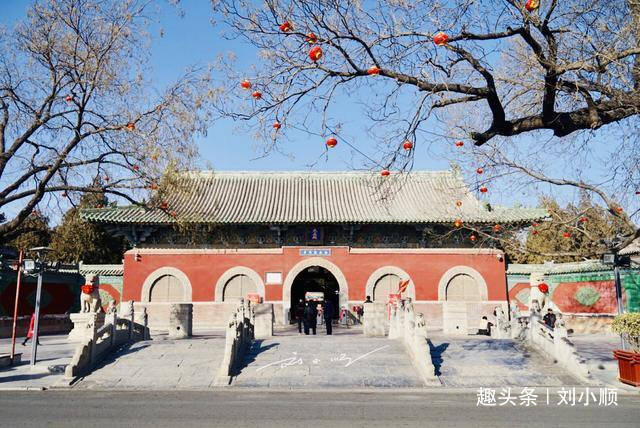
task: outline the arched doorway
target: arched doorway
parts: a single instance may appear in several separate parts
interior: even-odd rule
[[[338,281],[332,273],[326,268],[319,266],[311,266],[306,268],[296,275],[291,288],[290,312],[289,317],[290,320],[295,320],[294,313],[296,304],[301,298],[304,302],[306,292],[319,292],[324,293],[324,298],[330,300],[334,309],[334,318],[338,318],[339,312],[339,286]]]
[[[401,280],[400,277],[394,274],[385,274],[377,280],[374,286],[373,291],[373,296],[371,296],[374,302],[379,303],[387,303],[389,298],[389,294],[396,293],[398,292],[399,285]]]
[[[458,274],[452,278],[447,285],[446,292],[446,301],[480,301],[482,300],[479,287],[475,280],[469,274]]]
[[[172,275],[166,274],[155,280],[150,289],[149,301],[154,303],[159,302],[179,302],[184,300],[184,288],[179,279]]]
[[[224,286],[222,300],[226,302],[231,301],[238,301],[241,299],[246,298],[248,293],[257,293],[257,287],[255,283],[248,275],[242,274],[238,274],[229,279]]]

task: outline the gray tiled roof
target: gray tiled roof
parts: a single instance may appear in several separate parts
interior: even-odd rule
[[[546,274],[552,274],[575,273],[585,272],[608,271],[612,270],[612,267],[604,264],[599,260],[584,260],[586,261],[561,263],[548,262],[543,264],[509,264],[507,268],[507,274],[513,275],[518,274],[530,274],[534,272]]]
[[[624,255],[635,255],[640,254],[640,238],[633,241],[626,247],[621,250],[620,250],[619,254]]]
[[[362,223],[435,223],[452,222],[459,218],[468,223],[520,223],[545,218],[547,214],[546,210],[534,208],[512,208],[496,207],[489,209],[471,193],[461,177],[453,171],[425,172],[413,172],[384,178],[371,172],[204,172],[184,173],[174,190],[167,192],[164,201],[169,205],[166,210],[133,206],[83,210],[82,216],[90,221],[114,224],[130,223],[145,224],[164,224],[179,221],[221,224]],[[176,219],[168,214],[172,211],[177,213]],[[456,206],[457,199],[463,202],[461,207]]]

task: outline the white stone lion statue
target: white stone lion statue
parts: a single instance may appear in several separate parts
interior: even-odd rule
[[[80,296],[81,308],[81,312],[86,313],[91,312],[96,313],[100,311],[102,306],[99,292],[98,279],[98,275],[88,275],[85,277],[86,283],[81,287],[82,291]]]

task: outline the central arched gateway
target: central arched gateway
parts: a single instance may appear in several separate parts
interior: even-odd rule
[[[328,283],[334,281],[337,286],[337,298],[334,312],[339,313],[339,308],[348,306],[348,285],[345,277],[341,270],[333,263],[322,257],[311,257],[302,260],[292,267],[289,271],[283,284],[282,298],[283,312],[283,321],[286,325],[290,319],[290,310],[292,306],[292,300],[294,289],[294,282],[296,285],[296,293],[298,293],[298,281],[295,281],[299,275],[310,268],[312,273],[326,279]],[[314,273],[315,268],[323,268],[324,271],[318,270]],[[301,278],[305,278],[307,274],[303,274]],[[335,297],[335,288],[332,288]]]
[[[310,266],[298,274],[294,280],[291,288],[290,309],[289,319],[293,319],[293,312],[299,299],[305,301],[305,296],[307,292],[323,293],[325,299],[332,302],[334,310],[334,318],[338,318],[339,298],[340,291],[338,283],[336,279],[330,271],[320,266]]]

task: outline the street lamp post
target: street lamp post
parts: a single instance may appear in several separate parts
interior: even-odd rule
[[[36,365],[39,325],[40,306],[42,286],[42,282],[45,266],[46,254],[53,250],[48,247],[36,247],[29,250],[36,253],[36,260],[35,267],[38,272],[37,286],[35,306],[35,313],[34,328],[32,340],[32,344],[30,364],[32,368]]]
[[[623,299],[622,292],[622,287],[619,268],[622,266],[626,266],[628,262],[628,258],[620,256],[616,253],[605,253],[602,260],[604,264],[608,265],[612,265],[614,269],[614,283],[616,292],[617,310],[619,315],[624,313]],[[626,349],[624,338],[620,334],[621,341],[621,345],[622,351]]]

